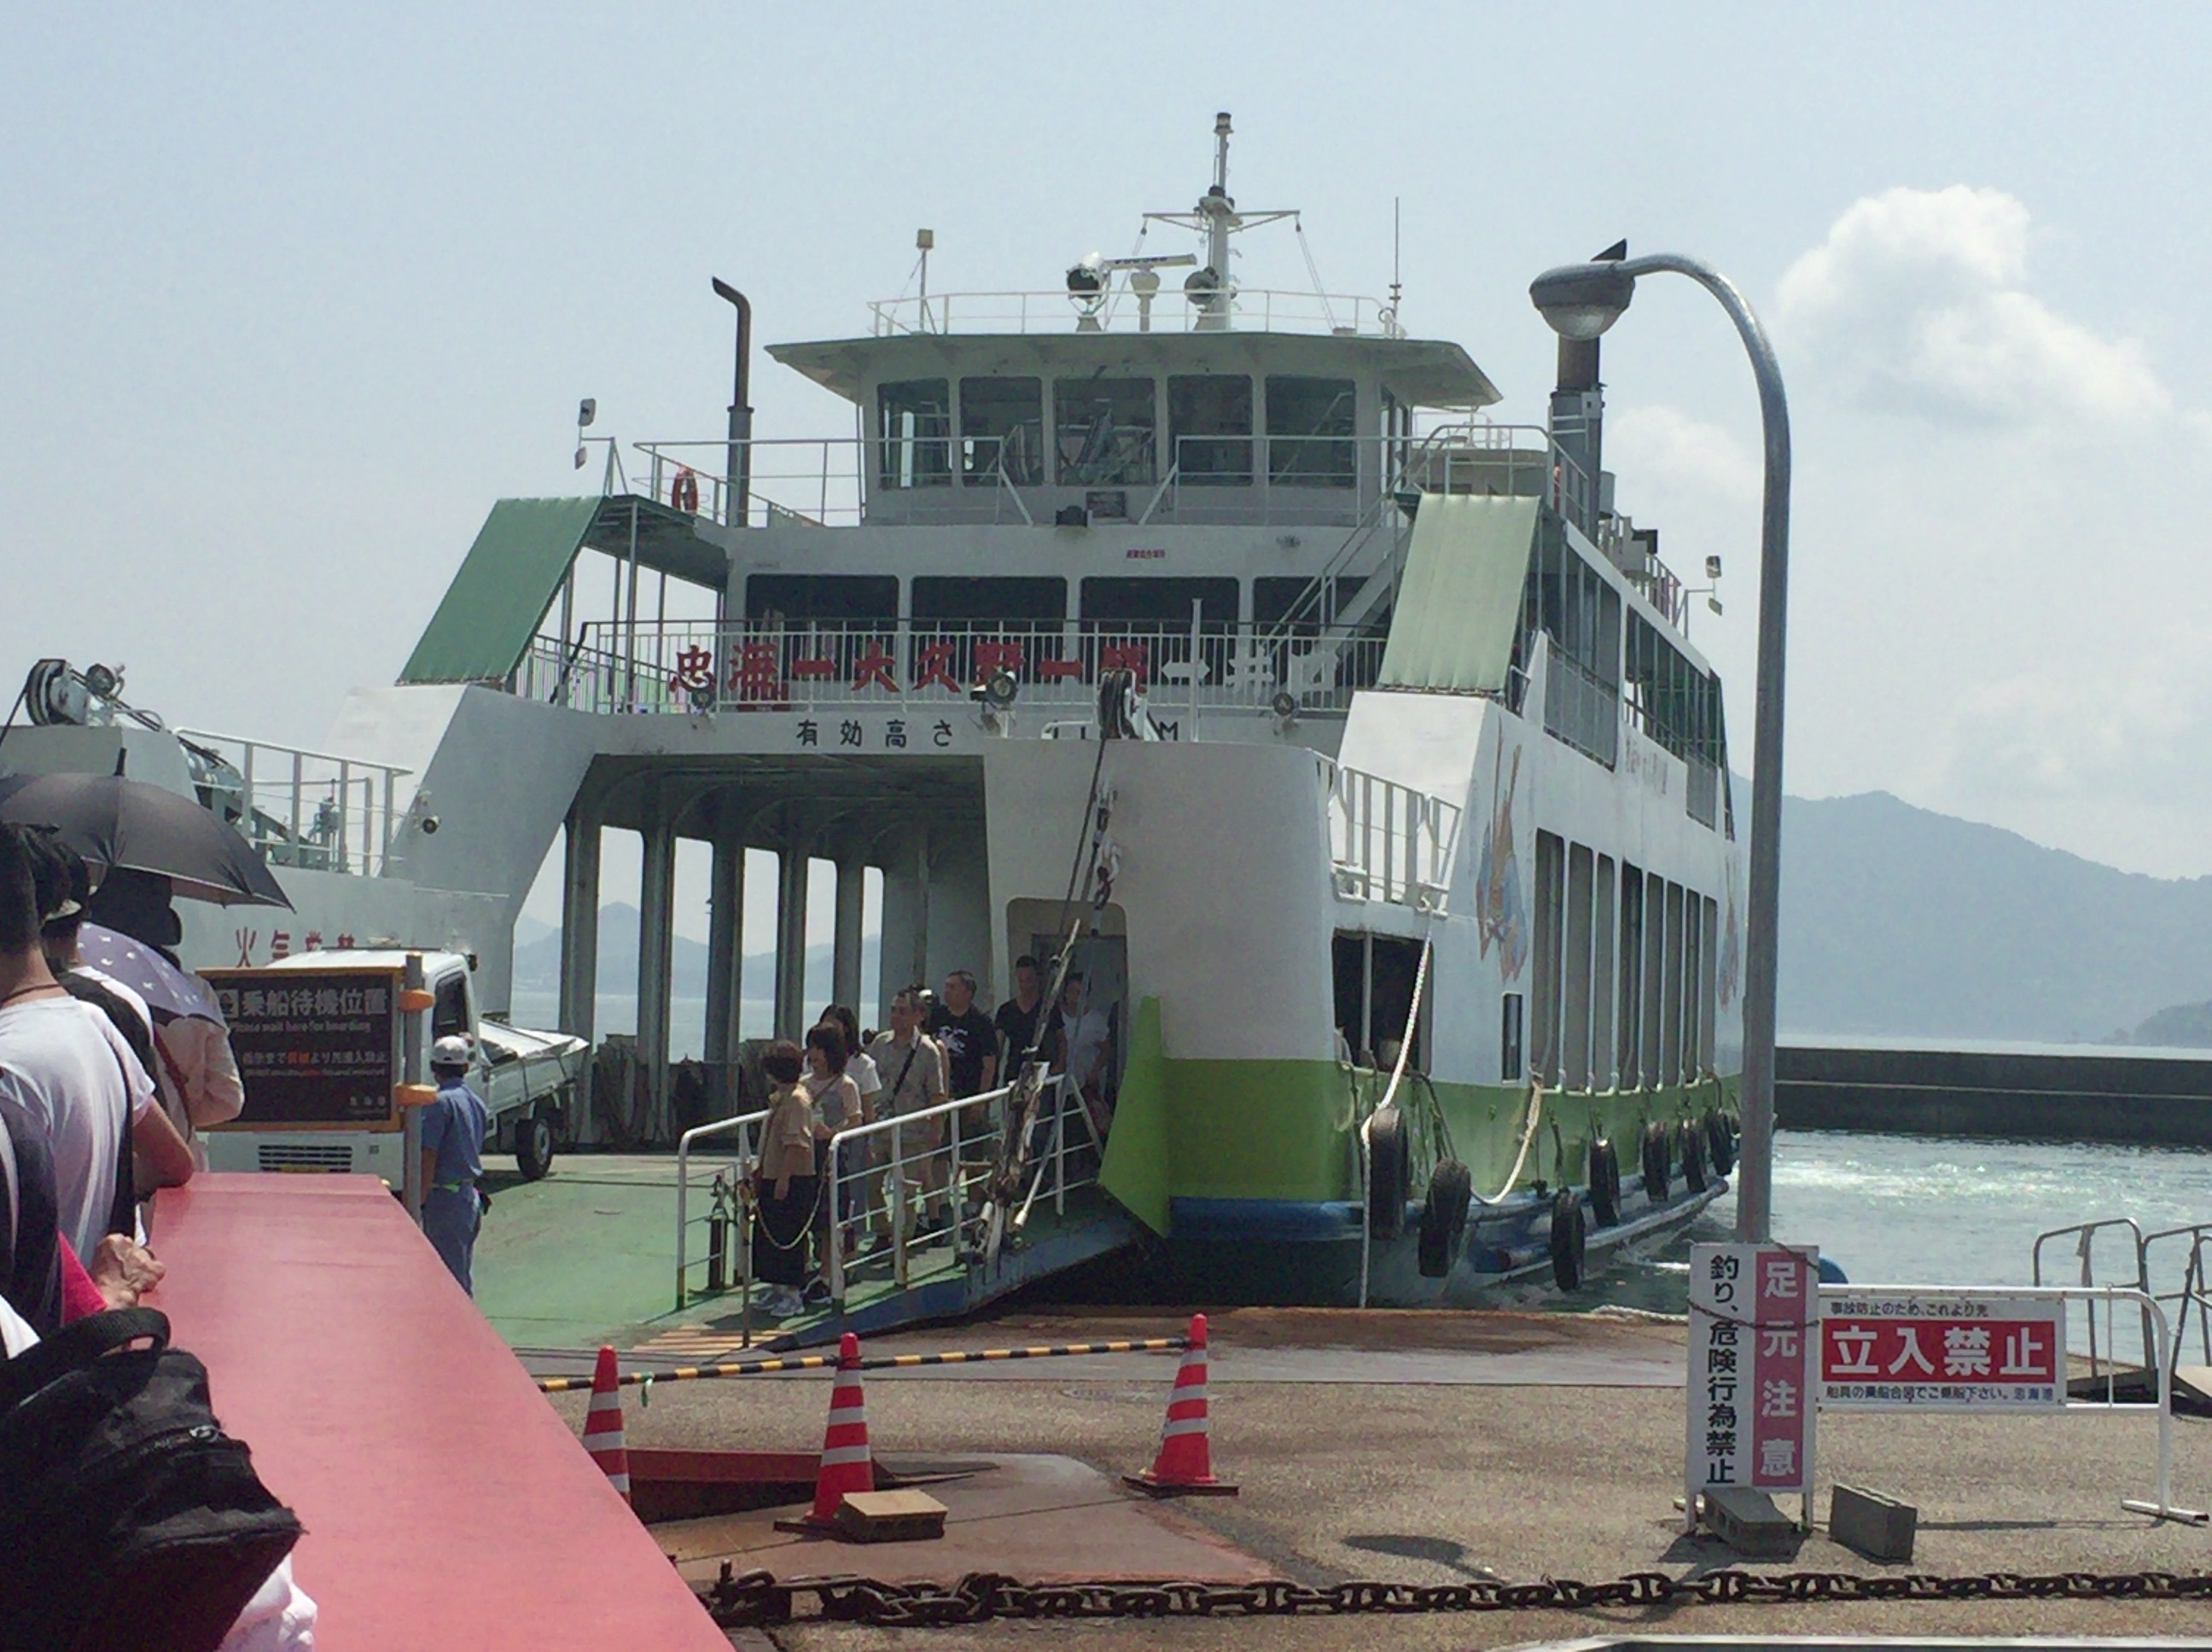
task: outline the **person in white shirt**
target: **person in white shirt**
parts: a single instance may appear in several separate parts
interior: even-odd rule
[[[153,1083],[104,1013],[69,996],[51,972],[40,944],[40,884],[54,863],[33,829],[0,823],[0,1108],[46,1145],[52,1158],[60,1230],[81,1256],[90,1256],[107,1232],[131,1233],[133,1188],[119,1172],[129,1146],[143,1151],[157,1184],[181,1183],[193,1172],[190,1150],[156,1103]]]

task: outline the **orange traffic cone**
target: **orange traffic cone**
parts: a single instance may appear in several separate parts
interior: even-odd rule
[[[1152,1467],[1141,1473],[1124,1476],[1125,1482],[1152,1495],[1237,1495],[1237,1487],[1213,1476],[1210,1458],[1206,1327],[1205,1315],[1194,1315],[1188,1332],[1188,1346],[1183,1354],[1170,1401],[1158,1455]]]
[[[848,1331],[840,1339],[838,1371],[833,1390],[812,1509],[802,1521],[776,1522],[782,1529],[835,1530],[835,1516],[848,1493],[869,1493],[875,1489],[864,1394],[860,1367],[860,1353],[857,1335]]]
[[[630,1499],[630,1480],[618,1387],[617,1357],[612,1346],[603,1345],[599,1351],[583,1436],[584,1447],[626,1503]]]

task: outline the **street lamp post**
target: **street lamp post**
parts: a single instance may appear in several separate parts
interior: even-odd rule
[[[1765,461],[1747,908],[1743,998],[1742,1136],[1739,1171],[1736,1238],[1749,1243],[1771,1239],[1780,831],[1782,804],[1790,448],[1786,400],[1778,364],[1756,316],[1729,279],[1699,260],[1680,255],[1662,254],[1564,266],[1547,271],[1530,284],[1531,300],[1561,337],[1581,341],[1596,339],[1628,308],[1639,276],[1664,271],[1688,276],[1714,295],[1734,322],[1751,359],[1759,392],[1764,434]]]

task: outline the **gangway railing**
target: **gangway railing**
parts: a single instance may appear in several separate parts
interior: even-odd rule
[[[2082,1289],[2109,1287],[2130,1291],[2148,1298],[2149,1286],[2144,1236],[2139,1224],[2129,1218],[2098,1219],[2049,1230],[2036,1236],[2032,1251],[2032,1281],[2036,1287],[2059,1282],[2055,1278],[2046,1282],[2044,1259],[2045,1246],[2071,1240],[2077,1277],[2073,1285]],[[2095,1382],[2108,1363],[2114,1375],[2124,1368],[2109,1327],[2101,1355],[2094,1316],[2088,1323],[2087,1351],[2090,1365],[2089,1378]],[[2098,1236],[2124,1233],[2128,1238],[2117,1277],[2101,1278],[2099,1263]],[[2149,1316],[2145,1315],[2141,1332],[2138,1365],[2148,1364],[2152,1339]],[[2109,1257],[2113,1247],[2107,1243],[2103,1253]]]
[[[824,1142],[814,1235],[829,1234],[822,1272],[834,1308],[842,1309],[852,1276],[861,1268],[885,1267],[899,1290],[910,1288],[919,1271],[957,1261],[969,1210],[997,1169],[1007,1126],[1006,1110],[1018,1087],[1009,1085],[839,1131]],[[769,1114],[760,1111],[694,1127],[678,1139],[676,1235],[676,1308],[714,1293],[693,1283],[694,1271],[725,1260],[726,1286],[748,1302],[754,1282],[750,1230],[753,1176],[759,1162],[759,1132]],[[1055,1074],[1043,1079],[1043,1114],[1036,1121],[1018,1215],[1043,1198],[1063,1214],[1068,1193],[1095,1183],[1103,1150],[1101,1134],[1081,1096]],[[708,1158],[717,1197],[705,1214],[695,1213],[692,1193],[705,1177],[695,1160],[696,1149],[731,1138],[730,1150]],[[889,1241],[881,1253],[848,1258],[844,1241],[847,1228],[872,1227]],[[916,1190],[943,1218],[941,1224],[916,1227],[911,1206]],[[719,1218],[738,1228],[722,1236],[734,1253],[716,1251],[711,1225]],[[707,1247],[698,1246],[700,1226],[709,1226]],[[741,1334],[750,1345],[750,1319]]]
[[[2212,1260],[2207,1257],[2208,1242],[2212,1242],[2212,1223],[2199,1223],[2159,1230],[2143,1236],[2139,1248],[2145,1289],[2150,1289],[2156,1277],[2152,1262],[2152,1251],[2179,1241],[2187,1241],[2188,1249],[2178,1287],[2169,1291],[2151,1291],[2154,1300],[2172,1309],[2173,1331],[2169,1379],[2178,1372],[2193,1311],[2205,1364],[2212,1366]]]

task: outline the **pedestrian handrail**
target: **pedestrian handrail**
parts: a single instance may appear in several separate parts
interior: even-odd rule
[[[991,1090],[848,1127],[835,1133],[826,1145],[823,1173],[830,1236],[824,1272],[833,1307],[847,1300],[848,1268],[840,1230],[846,1224],[844,1189],[856,1185],[864,1196],[879,1176],[885,1184],[892,1275],[902,1290],[911,1284],[913,1256],[922,1237],[911,1228],[908,1176],[942,1156],[946,1164],[945,1198],[948,1222],[957,1230],[966,1195],[989,1175],[992,1169],[963,1163],[961,1149],[990,1148],[994,1165],[1006,1126],[1003,1112],[1020,1088],[1011,1083]],[[1047,1075],[1042,1091],[1054,1097],[1053,1136],[1049,1158],[1039,1173],[1050,1175],[1055,1210],[1064,1210],[1065,1192],[1095,1178],[1066,1176],[1065,1122],[1070,1102],[1059,1075]],[[909,1157],[902,1139],[909,1129],[940,1119],[947,1121],[945,1142]],[[876,1164],[853,1145],[887,1138],[890,1152],[886,1163]],[[987,1110],[981,1127],[962,1137],[963,1114],[980,1108]],[[1041,1179],[1032,1189],[1032,1196],[1045,1185]]]
[[[696,1144],[732,1133],[740,1133],[738,1151],[727,1160],[717,1163],[740,1176],[750,1162],[757,1162],[757,1148],[750,1151],[744,1133],[763,1124],[769,1114],[764,1109],[699,1126],[684,1133],[678,1141],[676,1230],[676,1309],[682,1309],[690,1299],[688,1276],[690,1224],[689,1215],[690,1163]],[[750,1283],[750,1233],[745,1223],[739,1221],[740,1274]],[[716,1258],[712,1248],[702,1260],[711,1267]],[[713,1222],[712,1212],[704,1220]]]
[[[2038,1235],[2032,1251],[2032,1279],[2038,1288],[2045,1285],[2043,1253],[2046,1243],[2071,1238],[2078,1266],[2078,1286],[2091,1287],[2098,1285],[2096,1242],[2099,1233],[2125,1229],[2129,1239],[2127,1267],[2118,1280],[2111,1282],[2147,1295],[2148,1291],[2143,1236],[2139,1224],[2129,1218],[2096,1219],[2051,1230]],[[2094,1316],[2088,1325],[2088,1354],[2093,1378],[2098,1374],[2101,1359],[2110,1359],[2117,1366],[2119,1351],[2108,1336],[2100,1357]],[[2142,1345],[2146,1363],[2148,1357],[2149,1322],[2144,1320]]]
[[[2179,1368],[2193,1309],[2206,1363],[2212,1365],[2212,1262],[2208,1262],[2207,1246],[2212,1240],[2212,1223],[2197,1223],[2145,1234],[2139,1246],[2145,1290],[2152,1289],[2151,1251],[2166,1242],[2186,1239],[2190,1246],[2178,1287],[2171,1291],[2150,1291],[2154,1299],[2162,1304],[2173,1303],[2176,1321],[2168,1377]]]

